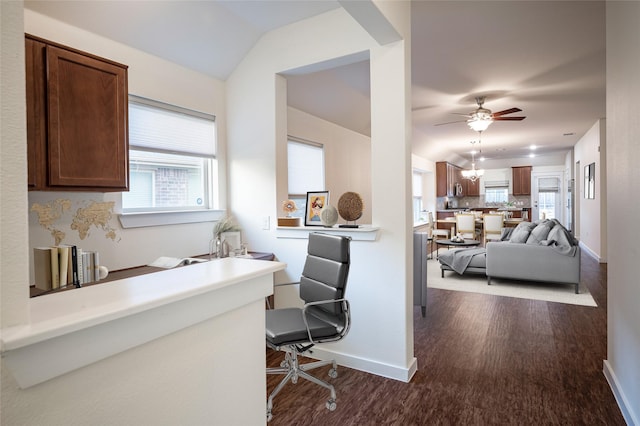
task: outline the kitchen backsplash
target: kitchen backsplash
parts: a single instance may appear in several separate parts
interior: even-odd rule
[[[507,203],[484,203],[484,196],[471,196],[467,197],[438,197],[436,201],[436,210],[445,210],[446,201],[448,200],[449,208],[476,208],[505,207]],[[511,207],[518,208],[531,208],[531,200],[530,196],[516,196],[509,194],[508,202],[513,204]]]

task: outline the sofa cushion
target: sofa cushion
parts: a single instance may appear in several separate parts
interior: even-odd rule
[[[527,244],[540,244],[542,241],[546,240],[551,230],[556,226],[556,222],[549,220],[544,220],[536,225],[536,226],[531,232],[529,236],[526,241]]]
[[[536,224],[529,222],[520,222],[515,228],[512,232],[509,241],[511,243],[519,243],[521,244],[526,242],[530,234],[532,229],[536,228]]]

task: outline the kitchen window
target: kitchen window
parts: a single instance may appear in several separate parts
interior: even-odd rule
[[[508,202],[508,188],[485,188],[485,204],[490,203],[504,203]]]
[[[508,182],[491,182],[487,181],[485,184],[485,204],[500,204],[508,202]]]

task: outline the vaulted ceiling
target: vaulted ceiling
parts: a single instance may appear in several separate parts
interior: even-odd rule
[[[435,126],[441,123],[465,119],[462,115],[477,108],[475,96],[486,96],[484,107],[495,112],[514,107],[520,108],[526,120],[494,122],[482,135],[482,153],[489,159],[528,157],[531,145],[537,146],[536,154],[567,152],[605,112],[605,9],[603,1],[412,1],[412,149],[415,154],[433,160],[470,158],[471,140],[478,140],[478,134],[470,130],[464,122]],[[25,7],[183,65],[225,81],[243,57],[266,31],[343,6],[335,0],[243,1],[27,1]],[[289,105],[367,135],[370,130],[369,84],[368,61],[363,61],[327,70],[288,77]]]

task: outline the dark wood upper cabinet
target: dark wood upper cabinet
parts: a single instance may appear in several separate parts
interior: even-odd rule
[[[451,197],[455,196],[455,185],[459,180],[459,176],[458,167],[447,162],[436,162],[436,197]]]
[[[27,35],[26,40],[27,116],[27,129],[29,172],[29,190],[69,190],[106,192],[128,190],[129,179],[128,150],[128,94],[126,66],[54,43]]]
[[[531,174],[532,166],[522,166],[520,167],[512,167],[513,187],[513,195],[531,195]]]
[[[474,182],[463,177],[462,174],[463,169],[457,166],[447,162],[436,162],[436,197],[473,196],[479,196],[480,192],[479,183],[479,179]],[[462,193],[456,192],[456,184],[461,189]]]
[[[470,179],[465,179],[466,183],[465,190],[466,188],[465,195],[468,196],[479,196],[480,194],[480,178],[479,178],[474,181],[468,180]]]

